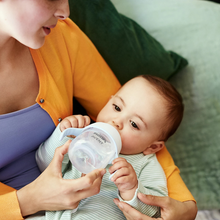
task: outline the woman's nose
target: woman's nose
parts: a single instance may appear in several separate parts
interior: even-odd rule
[[[67,18],[68,16],[69,18],[70,13],[69,4],[68,0],[63,0],[59,2],[57,8],[57,9],[54,15],[56,17],[59,19],[63,20]]]

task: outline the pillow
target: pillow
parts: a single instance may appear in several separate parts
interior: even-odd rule
[[[171,78],[170,81],[182,95],[185,107],[183,120],[177,132],[170,138],[166,144],[177,165],[180,169],[182,178],[192,193],[196,200],[199,209],[219,209],[220,199],[220,129],[220,97],[219,93],[220,77],[219,73],[220,67],[219,56],[220,58],[220,26],[218,21],[220,20],[220,5],[209,1],[189,0],[153,0],[140,0],[136,1],[132,0],[112,0],[116,8],[121,12],[138,22],[141,26],[145,28],[166,47],[172,50],[177,51],[187,58],[189,62],[189,66]]]
[[[117,12],[110,0],[70,0],[70,17],[91,40],[99,51],[119,80],[121,84],[123,84],[135,76],[142,74],[149,74],[158,76],[164,79],[169,79],[172,75],[176,73],[187,65],[187,60],[176,53],[171,51],[166,51],[160,43],[143,29],[143,28],[131,19]]]

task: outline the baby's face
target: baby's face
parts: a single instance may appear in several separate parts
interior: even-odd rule
[[[131,80],[127,83],[114,95],[100,112],[97,118],[97,122],[103,122],[108,123],[112,125],[117,129],[121,136],[122,142],[122,147],[121,154],[135,154],[143,152],[146,148],[150,146],[156,141],[157,141],[161,133],[162,127],[164,124],[166,114],[165,109],[165,101],[161,95],[150,85],[148,81],[141,77],[139,77]]]

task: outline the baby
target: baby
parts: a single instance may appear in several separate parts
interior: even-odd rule
[[[147,75],[143,75],[134,78],[126,83],[108,102],[99,113],[97,117],[97,122],[102,122],[109,123],[117,129],[121,137],[122,143],[122,148],[118,158],[113,160],[112,164],[106,167],[107,171],[103,178],[100,193],[94,196],[82,200],[76,210],[68,210],[53,212],[46,212],[46,219],[112,219],[125,219],[123,214],[114,203],[113,199],[118,196],[119,199],[129,204],[141,212],[147,215],[155,218],[160,216],[160,211],[158,207],[146,205],[137,198],[137,193],[139,192],[150,195],[163,196],[168,196],[166,181],[166,177],[156,157],[155,153],[161,150],[164,146],[165,141],[176,131],[183,117],[183,107],[181,95],[176,90],[169,82],[153,76]],[[41,145],[36,155],[37,162],[41,170],[44,170],[52,160],[55,148],[63,144],[68,139],[66,138],[62,144],[59,140],[60,133],[67,128],[72,127],[82,128],[90,124],[90,120],[88,116],[74,115],[66,118],[59,124],[49,139]],[[66,157],[63,162],[64,179],[80,178],[82,174],[71,165]],[[117,170],[117,172],[112,176],[110,181],[109,176]]]

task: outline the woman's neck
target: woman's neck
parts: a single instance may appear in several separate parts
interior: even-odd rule
[[[0,96],[0,114],[4,114],[19,110],[25,108],[34,104],[36,98],[39,91],[39,82],[37,72],[32,58],[30,53],[29,48],[12,38],[11,38],[4,42],[6,43],[0,45],[0,94],[4,94],[4,96]],[[2,42],[2,38],[0,41]]]
[[[19,42],[15,39],[11,37],[10,38],[2,37],[0,33],[0,72],[3,71],[4,71],[4,69],[9,67],[10,66],[15,66],[12,64],[15,64],[19,59],[19,55],[23,53],[23,51],[27,50],[28,48],[24,45]]]

